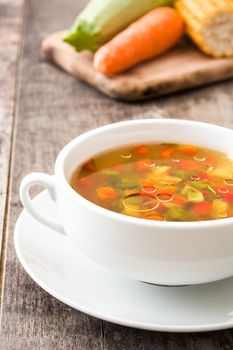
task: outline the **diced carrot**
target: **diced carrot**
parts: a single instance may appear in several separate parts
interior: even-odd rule
[[[137,169],[141,171],[149,171],[149,169],[150,169],[146,163],[151,160],[148,159],[141,159],[137,161],[136,164]]]
[[[137,64],[163,53],[176,44],[183,34],[184,28],[184,23],[182,18],[178,11],[169,7],[161,7],[152,10],[134,22],[99,49],[94,56],[94,66],[96,70],[108,76],[114,75],[124,71]]]
[[[150,213],[152,214],[147,214],[145,217],[146,219],[158,221],[164,221],[164,218],[161,216],[155,213]]]
[[[93,159],[88,160],[84,165],[83,163],[83,167],[82,165],[83,169],[94,172],[95,170],[96,172],[96,167],[95,163]]]
[[[98,195],[101,199],[116,199],[118,196],[117,192],[111,187],[109,186],[102,186],[98,188],[97,189],[96,191]]]
[[[180,145],[179,147],[178,145],[178,150],[183,153],[183,154],[192,156],[196,154],[197,152],[197,147],[190,145]]]
[[[144,145],[141,145],[137,147],[132,150],[132,153],[136,155],[145,155],[149,153],[149,149],[148,147]]]
[[[207,201],[204,201],[200,203],[196,203],[192,208],[193,212],[197,213],[195,214],[203,215],[207,215],[211,209],[212,207],[212,203]]]
[[[176,186],[164,186],[166,187],[162,187],[158,188],[157,193],[158,194],[173,194],[176,190]]]
[[[95,183],[95,182],[92,177],[88,176],[82,178],[81,177],[78,181],[80,185],[80,186],[89,187],[93,186]]]
[[[233,193],[225,193],[227,194],[223,194],[223,197],[225,201],[229,203],[233,203]]]
[[[231,189],[231,192],[228,188],[228,187],[221,186],[218,188],[218,192],[222,194],[225,194],[229,192],[230,193],[232,193],[233,189]]]
[[[220,182],[221,183],[214,183],[213,187],[215,191],[217,191],[222,188],[225,188],[224,184]]]
[[[224,194],[224,192],[226,193],[228,192],[233,193],[233,188],[231,188],[225,185],[221,182],[219,183],[214,183],[212,186],[216,192],[219,192]]]
[[[196,162],[192,160],[186,159],[182,159],[178,164],[179,167],[183,170],[191,170],[193,171],[198,170],[196,171],[200,170],[201,166],[201,165]]]
[[[171,158],[172,155],[174,151],[174,147],[167,147],[169,148],[165,148],[162,152],[161,150],[160,157],[163,158]]]
[[[194,163],[189,160],[181,160],[178,165],[182,170],[191,170],[192,168],[192,163]]]
[[[179,194],[175,193],[173,193],[173,202],[177,204],[187,204],[189,202],[186,197],[183,196]]]
[[[207,173],[203,172],[199,173],[198,175],[201,181],[202,179],[202,181],[205,180],[209,180],[209,175]]]

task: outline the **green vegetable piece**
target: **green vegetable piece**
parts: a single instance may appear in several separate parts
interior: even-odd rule
[[[133,179],[132,177],[128,177],[120,175],[121,176],[117,176],[111,179],[111,185],[116,188],[121,190],[132,189],[139,189],[139,187],[137,179]]]
[[[174,172],[173,175],[180,178],[184,180],[185,179],[189,178],[190,177],[190,173],[186,171],[182,170],[178,170]]]
[[[191,181],[190,184],[191,186],[199,190],[201,190],[209,187],[211,185],[207,182],[203,181]]]
[[[185,216],[187,216],[187,212],[181,208],[177,206],[171,206],[173,207],[169,208],[166,214],[166,220],[174,221],[181,221],[185,219]]]
[[[195,192],[193,193],[198,192],[196,193],[200,192],[195,188],[193,188],[193,187],[189,185],[185,185],[185,186],[181,191],[180,193],[183,195],[186,195],[190,192]]]
[[[135,0],[91,0],[83,11],[79,14],[70,30],[64,38],[64,41],[73,46],[77,51],[88,50],[95,51],[100,46],[111,39],[118,33],[127,27],[131,23],[142,16],[146,13],[154,8],[162,6],[172,6],[174,1],[172,0],[145,0],[141,1]]]
[[[215,195],[217,195],[216,191],[212,188],[213,187],[209,185],[208,187],[207,187],[209,191]]]
[[[204,197],[202,193],[200,192],[193,192],[191,191],[187,193],[187,197],[190,202],[199,203],[203,201],[204,201]]]
[[[191,182],[190,183],[193,188],[200,190],[207,189],[208,189],[211,194],[216,196],[217,193],[216,192],[213,188],[208,182],[197,181],[193,181]]]

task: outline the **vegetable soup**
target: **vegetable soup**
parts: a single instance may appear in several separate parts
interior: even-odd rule
[[[192,145],[167,143],[149,143],[151,144],[134,145],[119,148],[97,155],[77,168],[71,177],[71,185],[73,189],[92,203],[115,212],[144,219],[163,221],[195,221],[212,220],[233,217],[233,161],[225,154],[214,150]]]

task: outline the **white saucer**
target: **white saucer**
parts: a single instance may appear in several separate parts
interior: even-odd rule
[[[97,265],[77,250],[67,238],[39,223],[23,210],[17,222],[15,229],[15,246],[18,257],[24,268],[34,281],[49,293],[69,306],[93,316],[112,322],[128,326],[150,330],[180,332],[206,331],[223,329],[233,327],[233,278],[229,278],[223,281],[204,285],[183,287],[160,287],[125,279],[110,273]],[[56,217],[56,205],[49,199],[46,190],[34,198],[34,203],[42,212],[51,213],[51,217]]]

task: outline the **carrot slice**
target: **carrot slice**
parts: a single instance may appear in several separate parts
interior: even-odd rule
[[[96,191],[98,195],[101,199],[116,199],[118,196],[117,192],[111,187],[109,186],[102,186],[98,188],[97,189]]]
[[[164,186],[166,187],[162,187],[158,188],[157,193],[158,194],[173,194],[176,190],[176,186]]]
[[[173,193],[173,202],[177,204],[187,204],[189,201],[183,196],[176,193]]]
[[[205,180],[209,180],[210,176],[206,173],[204,172],[199,173],[198,175],[201,181],[202,179],[202,181]]]
[[[137,169],[141,171],[149,171],[150,169],[147,164],[151,161],[148,159],[141,159],[137,161],[136,164]]]
[[[203,215],[207,215],[211,209],[212,207],[212,203],[207,201],[203,201],[203,202],[195,204],[192,209],[196,214]]]
[[[152,213],[147,215],[146,214],[145,218],[151,220],[160,221],[164,221],[164,218],[161,216],[155,213]]]
[[[192,156],[196,154],[197,152],[197,147],[190,145],[180,145],[179,147],[178,145],[178,150],[182,152],[183,154]]]
[[[145,155],[149,152],[149,148],[147,146],[143,145],[142,145],[140,146],[139,146],[133,149],[132,152],[133,154],[138,155]]]
[[[80,185],[80,186],[89,187],[93,186],[95,183],[95,182],[92,177],[86,176],[88,177],[85,177],[78,179],[78,181]]]
[[[213,183],[213,187],[215,191],[222,193],[226,193],[228,192],[232,193],[233,192],[233,188],[229,188],[226,184],[225,186],[222,182],[218,183]]]
[[[147,60],[160,54],[166,51],[177,43],[183,33],[184,27],[184,23],[182,18],[178,11],[169,7],[161,7],[152,10],[133,23],[123,31],[117,35],[110,41],[101,47],[96,53],[94,57],[94,66],[96,70],[108,76],[114,75],[124,71],[143,61]]]
[[[229,203],[233,203],[233,193],[227,193],[223,195],[224,200]]]
[[[198,164],[197,162],[187,159],[182,159],[178,164],[179,167],[183,170],[188,170],[197,171],[201,169],[201,164]]]
[[[172,155],[174,151],[174,147],[169,147],[165,149],[160,153],[160,157],[163,158],[171,158]]]

